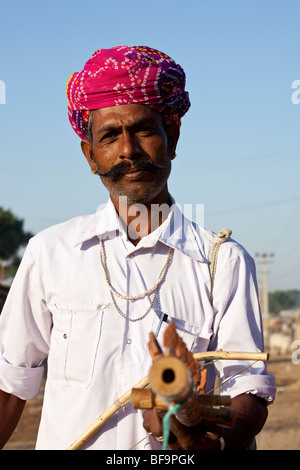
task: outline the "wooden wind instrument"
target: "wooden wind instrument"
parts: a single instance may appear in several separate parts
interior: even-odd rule
[[[229,402],[228,397],[214,395],[210,396],[204,395],[205,375],[204,371],[201,375],[200,369],[197,365],[198,361],[215,360],[241,360],[268,361],[269,357],[268,353],[256,352],[251,352],[209,351],[193,354],[182,347],[182,355],[181,359],[184,363],[190,361],[190,368],[195,371],[191,374],[199,396],[198,400],[203,409],[207,405],[212,411],[214,406],[228,406]],[[69,450],[79,450],[98,432],[112,416],[132,401],[134,402],[136,395],[138,389],[142,391],[149,388],[150,384],[150,374],[137,383],[133,387],[112,403],[112,405],[105,411],[66,449]],[[154,364],[163,355],[154,336],[151,332],[150,336],[149,349]],[[153,398],[153,394],[150,389],[151,396],[151,400],[154,400],[154,407],[156,402],[162,406],[160,397]],[[169,344],[169,354],[176,350],[176,345]],[[177,346],[177,355],[182,340],[178,336],[179,340]],[[168,328],[176,330],[174,325],[170,323]],[[230,423],[230,419],[224,417],[225,422]],[[146,391],[149,401],[149,390]],[[213,410],[211,414],[216,414]]]
[[[150,389],[145,390],[133,389],[131,401],[134,408],[150,409],[155,408],[163,410],[167,410],[170,405],[181,404],[180,408],[176,413],[176,417],[183,425],[191,427],[197,426],[204,418],[224,427],[230,428],[234,426],[236,418],[235,410],[225,407],[231,404],[231,396],[205,396],[205,392],[207,369],[201,369],[199,363],[188,349],[182,339],[177,333],[174,323],[169,323],[164,335],[164,345],[167,353],[164,355],[153,333],[150,334],[149,349],[153,362],[149,375]]]
[[[168,404],[182,404],[175,417],[184,425],[191,427],[197,426],[204,419],[213,421],[217,424],[224,427],[229,428],[233,427],[236,419],[235,411],[225,407],[231,405],[231,396],[211,396],[200,394],[197,391],[190,372],[181,360],[175,357],[162,357],[156,361],[150,370],[149,379],[151,389],[139,389],[133,388],[131,396],[131,402],[134,408],[146,409],[150,409],[154,408],[162,410],[168,410]]]

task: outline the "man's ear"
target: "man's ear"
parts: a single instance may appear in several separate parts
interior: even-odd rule
[[[167,126],[167,128],[168,144],[170,152],[170,156],[172,157],[175,154],[176,150],[177,143],[180,135],[180,129],[178,125],[174,124]]]
[[[92,172],[97,173],[98,171],[97,166],[95,161],[93,152],[92,145],[88,140],[82,140],[81,143],[81,149],[89,164]]]

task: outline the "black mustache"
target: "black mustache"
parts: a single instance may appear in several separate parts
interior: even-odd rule
[[[127,174],[129,170],[134,171],[146,171],[155,172],[161,169],[166,169],[167,167],[155,163],[150,160],[146,160],[142,158],[136,158],[132,164],[130,161],[124,161],[120,163],[115,165],[107,172],[103,174],[99,173],[100,176],[105,177],[112,177],[115,181],[119,179],[122,175]]]

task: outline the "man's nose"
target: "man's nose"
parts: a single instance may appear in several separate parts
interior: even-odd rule
[[[126,158],[129,159],[135,158],[136,156],[140,155],[140,147],[138,143],[133,134],[124,131],[120,139],[119,157],[122,159]]]

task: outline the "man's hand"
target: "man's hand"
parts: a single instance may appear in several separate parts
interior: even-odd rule
[[[219,440],[221,436],[225,439],[225,449],[232,450],[238,450],[243,448],[254,437],[260,432],[266,420],[268,413],[266,403],[263,399],[251,394],[243,394],[232,399],[231,408],[236,409],[237,418],[235,426],[231,429],[225,429],[212,423],[204,420],[197,426],[192,428],[184,426],[177,420],[175,416],[171,416],[170,427],[170,434],[168,448],[175,450],[215,450],[220,449]],[[143,425],[146,431],[152,434],[154,438],[160,437],[163,433],[162,426],[162,419],[165,412],[150,410],[143,413],[144,421]]]
[[[184,426],[177,420],[175,416],[172,416],[170,422],[170,432],[168,444],[168,448],[174,450],[219,450],[219,439],[220,435],[218,433],[207,431],[203,423],[193,428]],[[152,435],[154,439],[159,438],[159,442],[163,434],[162,421],[165,412],[153,410],[149,410],[143,413],[144,422],[143,424],[146,431]]]

